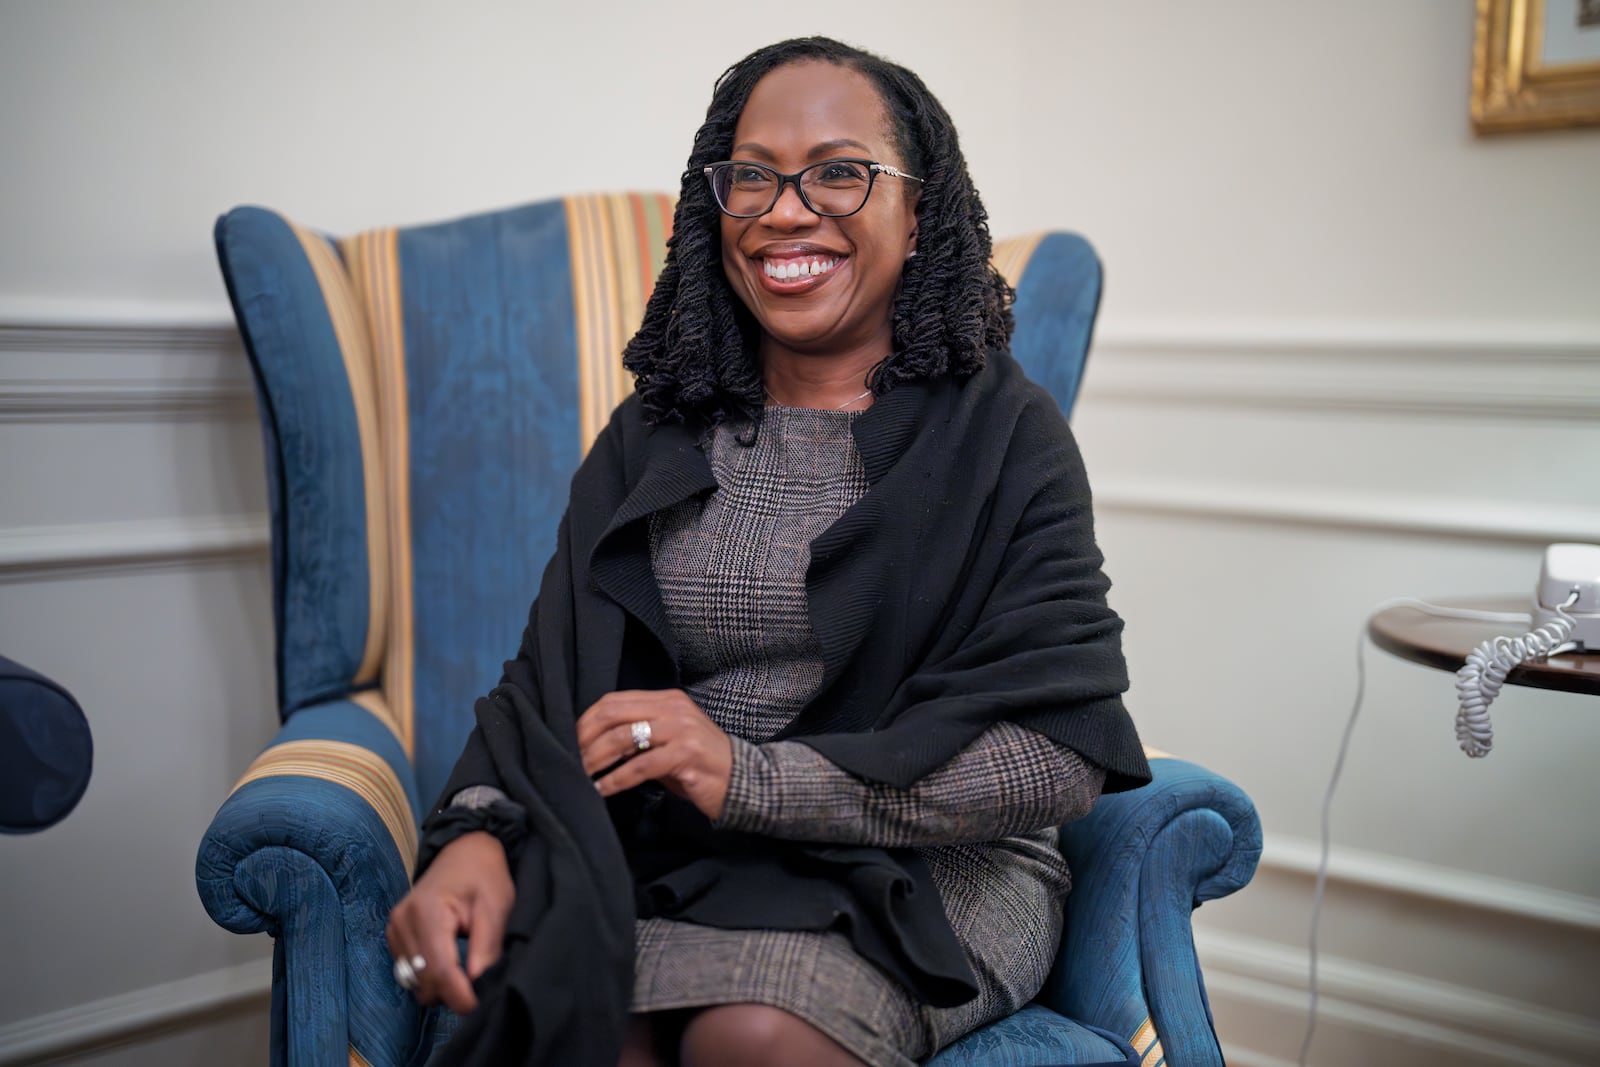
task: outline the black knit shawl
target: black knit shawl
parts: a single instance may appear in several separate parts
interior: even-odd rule
[[[720,832],[689,806],[651,784],[603,803],[582,771],[574,730],[575,717],[610,690],[681,687],[671,633],[648,557],[648,516],[717,487],[708,462],[689,426],[645,424],[637,398],[622,404],[573,480],[570,505],[517,658],[507,663],[502,685],[477,706],[478,724],[440,800],[476,783],[497,786],[530,811],[530,842],[515,859],[517,898],[502,960],[478,982],[481,1004],[441,1062],[615,1063],[631,991],[631,925],[635,915],[660,914],[716,926],[843,930],[861,952],[932,1004],[960,1003],[976,989],[925,869],[911,851],[810,846]],[[971,378],[901,383],[852,423],[870,488],[812,545],[807,587],[810,616],[825,668],[819,693],[778,737],[801,740],[858,777],[905,788],[942,765],[994,723],[1009,719],[1066,745],[1107,770],[1106,792],[1148,783],[1150,771],[1120,696],[1127,686],[1118,619],[1108,607],[1082,460],[1059,407],[1004,353]],[[420,871],[446,841],[425,829]]]

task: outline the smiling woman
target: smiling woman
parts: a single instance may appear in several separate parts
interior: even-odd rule
[[[808,37],[758,51],[723,74],[686,169],[666,264],[624,360],[637,382],[575,477],[559,547],[502,684],[477,706],[478,726],[424,832],[417,882],[388,923],[398,979],[424,1001],[469,1014],[436,1063],[875,1065],[906,1066],[1033,999],[1054,959],[1070,875],[1056,842],[1059,823],[1085,815],[1101,793],[1140,786],[1151,776],[1120,695],[1127,683],[1077,449],[1053,399],[1023,376],[1008,352],[1011,290],[991,266],[986,218],[945,111],[910,71],[831,40]],[[456,965],[455,937],[469,936],[466,968]]]

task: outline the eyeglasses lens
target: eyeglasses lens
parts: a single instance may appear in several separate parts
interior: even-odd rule
[[[865,164],[842,161],[825,161],[800,171],[799,182],[811,209],[820,214],[834,216],[850,215],[864,205],[872,184],[870,172]],[[711,176],[712,189],[721,207],[733,216],[753,217],[768,213],[777,202],[781,179],[779,173],[760,164],[730,163],[714,167]]]

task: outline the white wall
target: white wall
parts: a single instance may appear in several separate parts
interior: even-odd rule
[[[1077,3],[831,3],[756,6],[731,26],[726,4],[337,3],[0,3],[0,651],[55,675],[83,698],[99,742],[96,777],[79,811],[46,835],[0,841],[0,958],[27,964],[0,969],[0,1063],[225,1006],[234,1025],[92,1060],[188,1062],[201,1049],[258,1047],[266,945],[213,928],[192,890],[192,851],[215,805],[273,728],[260,445],[209,244],[211,219],[237,202],[267,203],[328,231],[436,218],[584,189],[672,188],[717,72],[751,48],[788,34],[823,31],[884,52],[919,71],[953,114],[998,235],[1045,227],[1079,228],[1100,247],[1110,280],[1088,383],[1074,420],[1090,465],[1117,607],[1129,618],[1130,702],[1149,741],[1230,774],[1256,798],[1270,837],[1266,861],[1250,890],[1198,912],[1197,926],[1219,1024],[1234,1063],[1280,1064],[1298,1049],[1317,809],[1353,692],[1355,635],[1369,605],[1394,594],[1452,595],[1528,589],[1545,540],[1600,538],[1593,457],[1600,452],[1600,129],[1474,140],[1465,119],[1472,32],[1471,4]],[[1365,708],[1334,813],[1335,860],[1324,924],[1325,1009],[1313,1063],[1575,1063],[1600,1059],[1600,1000],[1587,987],[1600,957],[1600,871],[1590,756],[1600,745],[1593,699],[1524,690],[1501,697],[1495,754],[1470,762],[1453,749],[1450,677],[1372,652]]]

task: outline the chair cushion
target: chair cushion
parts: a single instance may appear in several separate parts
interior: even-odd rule
[[[67,691],[45,677],[0,656],[0,833],[29,833],[45,829],[66,816],[74,808],[87,788],[92,766],[93,745],[88,722],[75,700]]]
[[[1071,1020],[1041,1005],[1030,1004],[1017,1013],[981,1028],[945,1048],[929,1061],[929,1067],[1058,1067],[1092,1065],[1139,1067],[1140,1059],[1129,1044],[1112,1034]]]

